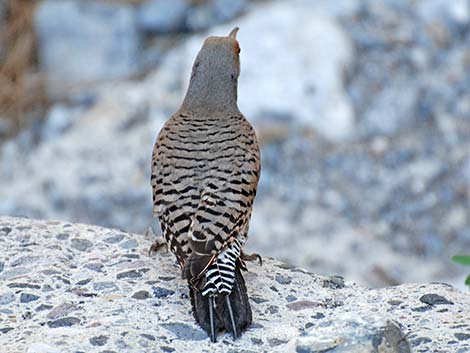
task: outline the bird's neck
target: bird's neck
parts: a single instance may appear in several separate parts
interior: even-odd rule
[[[229,113],[238,112],[237,99],[237,78],[233,78],[228,74],[222,75],[214,73],[214,75],[193,75],[191,78],[182,107],[184,110],[204,112],[224,112]]]

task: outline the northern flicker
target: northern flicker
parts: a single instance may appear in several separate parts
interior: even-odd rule
[[[257,254],[247,255],[243,251],[260,173],[260,163],[259,146],[254,129],[239,110],[237,104],[237,84],[240,71],[240,48],[236,37],[237,27],[226,37],[210,37],[206,39],[193,65],[190,81],[182,106],[166,123],[159,134],[153,151],[151,183],[153,191],[154,215],[159,219],[166,243],[181,267],[183,276],[188,282],[193,312],[196,320],[215,343],[218,331],[227,330],[236,338],[251,324],[252,314],[241,270],[246,270],[244,260],[262,259]]]

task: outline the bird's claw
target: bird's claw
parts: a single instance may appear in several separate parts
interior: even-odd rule
[[[259,265],[262,266],[262,256],[257,253],[247,254],[243,252],[242,251],[240,258],[244,261],[258,261]]]

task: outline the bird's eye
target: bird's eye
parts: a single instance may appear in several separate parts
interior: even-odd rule
[[[241,50],[240,51],[240,47],[237,41],[234,45],[234,52],[237,54],[239,54]]]

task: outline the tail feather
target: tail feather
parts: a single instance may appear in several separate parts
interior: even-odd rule
[[[236,338],[252,323],[252,314],[244,280],[239,267],[235,268],[235,281],[231,292],[228,297],[230,303],[230,309],[227,300],[227,295],[220,294],[215,296],[215,321],[214,325],[217,332],[225,330],[230,331]],[[189,286],[193,314],[196,320],[203,329],[211,336],[210,310],[209,295],[203,296],[201,292],[196,290]],[[229,312],[231,307],[232,315]],[[235,330],[232,328],[235,323]],[[234,321],[232,324],[232,317]]]

